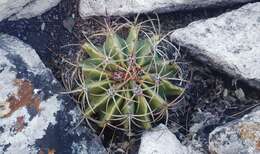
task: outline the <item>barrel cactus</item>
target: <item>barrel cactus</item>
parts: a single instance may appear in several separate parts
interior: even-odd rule
[[[168,118],[168,111],[177,102],[184,92],[184,88],[179,84],[181,80],[181,69],[175,61],[167,58],[166,54],[159,50],[159,43],[165,39],[156,33],[145,33],[142,29],[142,24],[132,24],[127,26],[128,36],[122,37],[117,34],[116,28],[108,28],[105,33],[105,39],[103,45],[98,46],[93,44],[89,39],[82,46],[83,51],[88,55],[87,58],[81,58],[79,63],[80,71],[80,83],[78,89],[79,94],[78,99],[81,103],[83,114],[85,118],[98,126],[102,128],[110,127],[126,131],[130,136],[135,128],[148,129],[156,122]]]

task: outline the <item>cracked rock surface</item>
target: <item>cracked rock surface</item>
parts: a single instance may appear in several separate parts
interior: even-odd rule
[[[79,154],[77,153],[99,154],[106,153],[104,148],[96,136],[83,126],[78,126],[81,119],[80,113],[71,100],[65,95],[61,95],[62,90],[61,86],[52,74],[50,70],[45,67],[36,53],[34,49],[14,37],[0,33],[0,119],[0,153],[8,154],[21,153],[27,154],[32,153],[50,153],[52,152],[66,154]]]

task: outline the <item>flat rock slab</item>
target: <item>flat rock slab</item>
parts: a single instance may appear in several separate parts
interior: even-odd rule
[[[40,15],[58,4],[61,0],[0,0],[0,21],[1,21],[8,18],[12,20],[15,20],[23,18],[29,18]]]
[[[185,10],[207,7],[225,6],[230,5],[241,3],[257,1],[255,0],[81,0],[80,3],[79,11],[82,18],[86,18],[90,16],[107,16],[124,15],[138,13],[145,13],[154,11],[159,13],[166,12]]]
[[[46,68],[36,53],[33,49],[16,38],[8,35],[0,34],[0,140],[0,153],[9,154],[23,153],[24,154],[49,153],[76,154],[80,153],[97,154],[105,153],[105,150],[96,136],[91,133],[87,128],[78,125],[82,118],[81,117],[80,112],[71,100],[67,96],[58,94],[62,91],[61,86],[54,77],[49,69]]]
[[[228,123],[224,126],[218,127],[212,132],[210,133],[209,140],[209,149],[211,153],[222,154],[256,154],[260,153],[260,110],[257,110],[243,117],[243,118],[237,121]]]
[[[260,68],[259,70],[260,62],[260,2],[248,4],[236,10],[226,13],[215,18],[212,18],[205,20],[196,21],[184,28],[174,31],[171,37],[172,41],[179,45],[187,48],[191,55],[207,64],[214,65],[212,66],[216,68],[229,74],[238,79],[241,79],[247,82],[251,85],[255,87],[260,88]]]

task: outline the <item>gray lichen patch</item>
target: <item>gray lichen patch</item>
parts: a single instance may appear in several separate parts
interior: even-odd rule
[[[8,63],[9,66],[1,67],[1,64],[2,62],[5,63],[5,61],[3,61],[3,55],[1,55],[1,48],[0,50],[0,58],[1,56],[0,63],[0,68],[2,68],[3,69],[0,76],[0,101],[2,105],[6,100],[7,100],[9,95],[14,94],[16,94],[18,90],[18,87],[13,84],[13,80],[14,81],[16,77],[16,73],[12,71],[9,71],[10,66]]]
[[[41,100],[42,96],[34,93],[34,84],[27,78],[21,79],[17,78],[18,73],[22,73],[19,71],[24,71],[24,73],[33,72],[40,77],[40,73],[44,67],[39,58],[30,47],[19,41],[13,37],[10,37],[6,35],[0,35],[0,66],[1,70],[0,75],[0,126],[1,130],[0,135],[0,154],[4,151],[7,153],[16,153],[17,151],[27,153],[37,153],[38,149],[34,147],[36,141],[44,136],[49,125],[54,125],[57,123],[55,115],[60,109],[61,102],[57,98],[57,94],[50,97],[45,100]],[[25,65],[23,70],[18,70],[19,65],[14,64],[14,61],[9,57],[14,57],[18,55],[19,54]],[[28,112],[28,108],[33,108],[38,113],[33,116]],[[38,67],[41,71],[33,71]],[[34,60],[27,59],[33,56]],[[12,45],[16,43],[16,47]]]
[[[55,113],[56,113],[60,106],[60,104],[56,97],[54,96],[47,100],[48,101],[41,102],[41,105],[42,109],[41,113],[34,117],[34,118],[30,120],[30,115],[27,111],[26,108],[22,108],[18,110],[12,114],[7,118],[2,118],[0,123],[0,127],[2,127],[4,131],[0,134],[0,138],[4,138],[5,139],[0,141],[0,147],[5,145],[10,144],[10,145],[9,149],[8,147],[6,153],[13,153],[17,152],[17,150],[26,152],[27,153],[37,153],[38,150],[30,147],[34,145],[36,140],[41,138],[46,134],[45,130],[47,129],[49,125],[55,125],[56,123]],[[25,128],[21,129],[22,126],[18,126],[19,127],[20,127],[19,131],[17,131],[17,120],[20,121],[19,120],[22,116],[23,118],[22,123],[26,123],[27,125]]]
[[[86,128],[78,125],[81,121],[80,113],[70,99],[64,95],[60,95],[59,92],[63,91],[61,86],[49,69],[44,66],[36,52],[28,45],[16,38],[8,35],[0,35],[0,118],[0,149],[0,153],[7,154],[22,153],[26,154],[33,153],[33,154],[38,153],[54,152],[59,153],[71,153],[73,150],[71,145],[79,146],[83,143],[86,143],[85,147],[77,150],[78,153],[104,153],[105,149],[90,131]]]
[[[254,154],[260,152],[260,148],[259,144],[260,140],[260,110],[256,111],[246,115],[242,118],[237,121],[230,122],[223,126],[219,127],[217,127],[214,131],[210,133],[209,140],[209,150],[213,153],[225,154],[246,153]]]

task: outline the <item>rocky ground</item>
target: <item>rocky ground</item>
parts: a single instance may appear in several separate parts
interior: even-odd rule
[[[191,146],[195,149],[204,153],[208,152],[208,144],[209,133],[213,131],[217,126],[221,126],[226,123],[240,118],[256,107],[260,105],[260,91],[250,87],[244,82],[238,82],[233,78],[216,70],[209,66],[194,59],[185,48],[181,49],[183,57],[181,60],[189,63],[189,70],[192,74],[191,84],[185,97],[184,107],[172,114],[171,121],[169,128],[183,144]],[[24,19],[17,21],[4,21],[0,22],[0,32],[8,34],[17,37],[34,48],[46,66],[51,69],[55,77],[61,81],[62,71],[66,70],[67,65],[64,59],[73,61],[79,49],[79,45],[84,38],[82,31],[89,35],[101,28],[100,25],[93,19],[81,19],[77,11],[78,0],[63,0],[60,4],[43,15],[29,19]],[[165,33],[176,29],[185,27],[190,23],[197,20],[210,18],[238,8],[243,4],[237,4],[227,7],[215,7],[201,9],[181,11],[170,13],[159,14],[161,22],[162,30]],[[136,142],[130,146],[130,150],[128,144],[122,141],[122,139],[117,139],[115,143],[109,144],[111,140],[105,137],[104,144],[108,150],[120,152],[125,152],[129,150],[132,153],[137,153],[140,141],[140,136],[136,138]],[[142,15],[140,19],[145,19],[146,15]],[[102,22],[102,18],[96,18]]]

